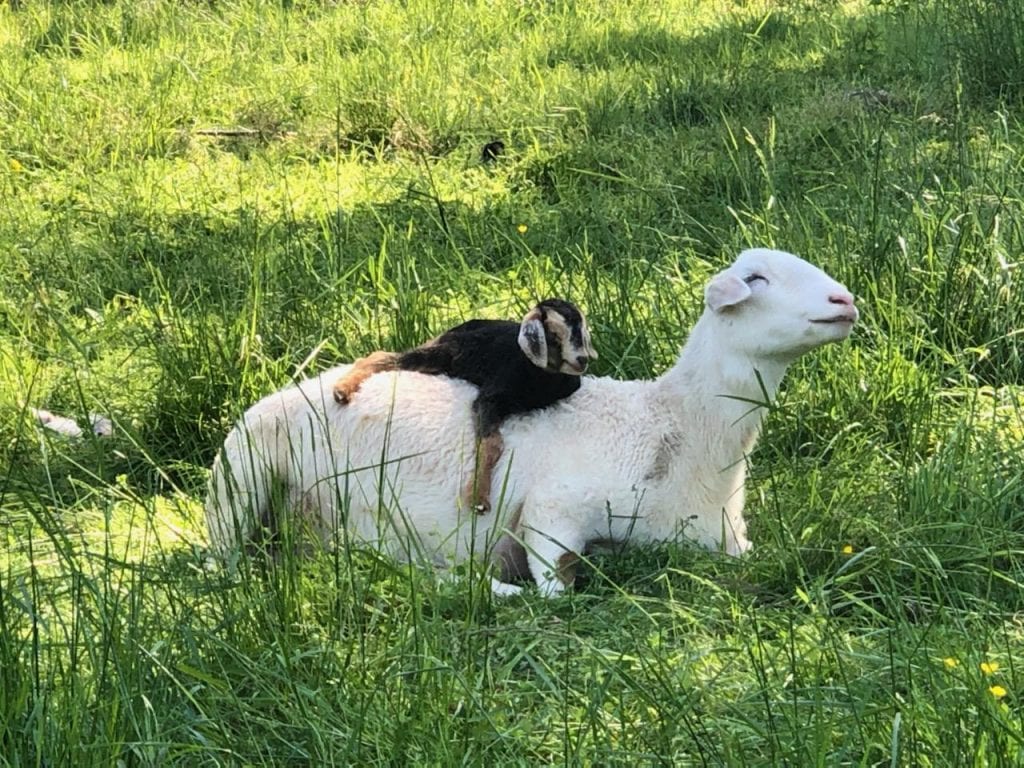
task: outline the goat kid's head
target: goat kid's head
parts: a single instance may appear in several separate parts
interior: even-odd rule
[[[715,318],[730,328],[730,345],[749,356],[790,361],[823,344],[841,341],[849,335],[859,315],[853,296],[846,288],[818,268],[792,254],[775,250],[758,248],[743,251],[732,265],[712,278],[705,290],[706,305]]]
[[[583,315],[576,306],[569,302],[558,299],[548,299],[538,303],[523,319],[518,337],[518,343],[524,354],[534,365],[547,371],[575,375],[583,375],[590,361],[597,358],[597,353],[592,346],[589,329]]]

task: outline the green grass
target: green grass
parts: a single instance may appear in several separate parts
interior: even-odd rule
[[[1024,308],[1020,266],[1024,243],[1024,2],[740,2],[640,1],[171,3],[150,2],[21,2],[0,7],[0,766],[436,764],[1011,766],[1024,760]],[[863,320],[849,343],[817,352],[792,370],[754,458],[747,502],[754,552],[736,562],[680,544],[593,558],[573,595],[492,600],[479,572],[452,581],[358,550],[333,551],[225,575],[205,565],[202,501],[207,470],[228,428],[249,403],[294,379],[378,348],[408,347],[469,316],[516,317],[538,296],[557,294],[582,304],[593,324],[601,374],[646,378],[667,368],[699,311],[703,280],[750,244],[790,249],[820,264],[858,294]],[[112,440],[61,440],[35,427],[27,405],[69,414],[110,413],[119,429]],[[500,138],[507,151],[493,167],[480,164],[481,146]]]

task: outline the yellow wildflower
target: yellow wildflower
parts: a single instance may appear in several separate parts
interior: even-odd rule
[[[994,674],[998,671],[999,667],[998,662],[990,662],[986,661],[980,663],[980,668],[983,674],[988,675]]]
[[[9,167],[11,171],[16,172],[20,172],[24,170],[24,166],[16,159],[10,158],[8,162]]]
[[[1007,690],[1003,686],[999,685],[993,685],[989,687],[989,691],[993,697],[997,699],[1001,699],[1007,695]]]
[[[960,664],[959,660],[953,657],[947,657],[942,661],[946,669],[949,670],[955,669]]]
[[[528,230],[528,226],[524,223],[522,223],[517,226],[517,230],[520,235],[525,234]]]
[[[849,555],[853,554],[854,550],[853,545],[847,544],[842,547],[842,554]]]

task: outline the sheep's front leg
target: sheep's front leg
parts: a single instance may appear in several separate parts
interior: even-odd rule
[[[729,556],[739,556],[751,549],[752,545],[747,536],[747,526],[741,508],[723,517],[723,549]]]
[[[523,534],[523,541],[526,551],[529,568],[541,594],[548,597],[557,596],[574,583],[576,566],[584,547],[584,542],[577,532],[561,525],[559,532],[524,529]]]
[[[521,593],[522,587],[511,582],[528,579],[530,574],[526,551],[522,544],[513,534],[505,533],[492,547],[489,557],[490,562],[497,572],[497,576],[491,578],[491,585],[492,593],[497,596],[507,596]],[[515,529],[518,513],[510,524],[510,529]]]
[[[509,583],[528,579],[531,575],[526,551],[522,543],[513,534],[505,533],[495,544],[491,550],[489,558],[490,562],[498,571],[501,582]],[[515,524],[511,524],[509,530],[515,530]]]

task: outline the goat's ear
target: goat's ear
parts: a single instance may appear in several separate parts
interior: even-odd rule
[[[707,306],[715,312],[719,312],[726,308],[739,304],[751,295],[751,289],[744,281],[734,274],[726,272],[717,275],[709,282],[705,290],[705,298]]]
[[[522,351],[533,364],[541,368],[546,368],[548,361],[548,353],[546,335],[541,313],[538,309],[533,309],[523,319],[518,336],[518,342]]]

